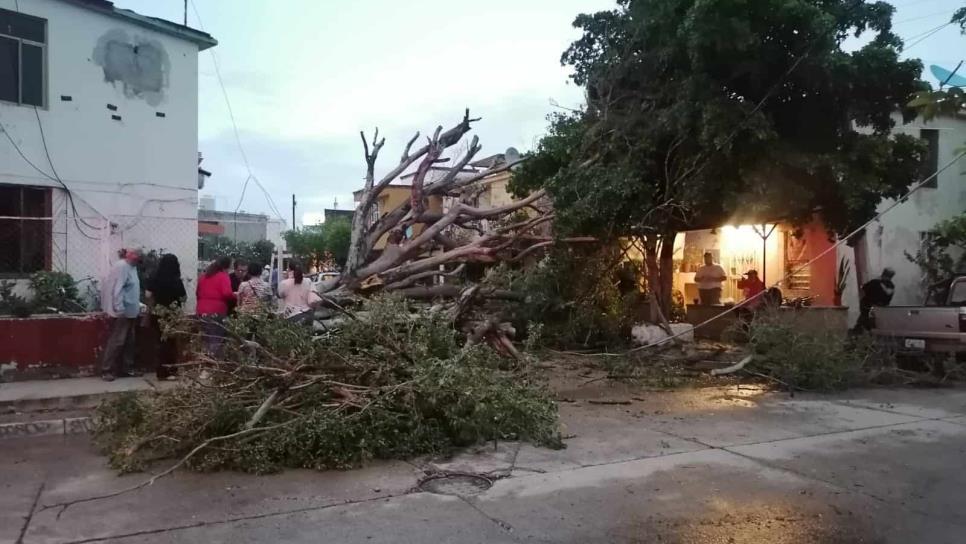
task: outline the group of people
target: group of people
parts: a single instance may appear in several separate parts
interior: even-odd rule
[[[718,264],[714,263],[712,253],[708,252],[703,255],[705,264],[697,269],[695,279],[698,289],[699,299],[702,305],[717,305],[721,303],[722,283],[727,280],[727,276],[723,268]],[[743,309],[751,311],[755,309],[766,302],[767,297],[759,295],[766,290],[765,284],[759,277],[757,271],[752,269],[746,272],[738,282],[738,288],[742,290],[743,297],[747,302],[742,304]]]
[[[159,307],[180,308],[186,302],[187,294],[177,256],[167,253],[160,257],[157,269],[146,281],[144,287],[144,303],[148,312],[142,313],[141,288],[137,267],[142,255],[135,248],[120,251],[120,258],[112,267],[103,285],[102,307],[110,319],[109,335],[101,359],[102,379],[112,382],[115,378],[141,375],[135,368],[136,338],[139,323],[160,338],[156,375],[160,379],[174,379],[179,349],[175,337],[160,335]],[[287,277],[277,283],[277,270],[268,273],[262,263],[220,257],[211,262],[199,276],[196,288],[196,310],[205,349],[212,356],[220,356],[226,335],[225,320],[235,314],[251,314],[266,308],[276,311],[287,318],[303,322],[311,319],[313,307],[321,300],[297,260],[289,263]]]
[[[860,295],[859,316],[853,331],[858,332],[871,330],[874,324],[871,308],[887,306],[891,303],[895,290],[893,279],[896,272],[890,268],[885,268],[879,277],[871,280],[862,285]],[[697,269],[695,276],[699,294],[701,305],[715,305],[720,304],[723,283],[727,278],[724,269],[713,261],[713,255],[708,251],[704,256],[704,265]],[[738,282],[738,287],[743,290],[744,302],[738,312],[753,312],[764,304],[781,303],[781,295],[777,288],[766,289],[764,282],[759,278],[756,270],[749,270]]]

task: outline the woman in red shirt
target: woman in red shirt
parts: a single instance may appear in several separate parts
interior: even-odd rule
[[[236,296],[231,289],[231,283],[227,271],[231,263],[229,257],[221,257],[212,262],[199,278],[196,291],[197,299],[197,314],[201,320],[201,327],[205,349],[210,356],[220,357],[226,333],[224,325],[224,320],[228,313],[228,303],[235,300]]]

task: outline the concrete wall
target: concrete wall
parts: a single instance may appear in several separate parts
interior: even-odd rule
[[[800,331],[818,334],[844,334],[848,331],[847,307],[811,307],[799,308],[781,307],[778,314],[784,319],[794,320]],[[727,332],[734,326],[737,316],[735,312],[729,312],[698,328],[694,332],[696,338],[718,341],[727,338]],[[687,308],[685,321],[690,324],[697,325],[726,312],[729,308],[718,306],[710,306],[692,305]]]
[[[867,255],[866,280],[876,277],[884,267],[893,267],[897,273],[895,278],[896,290],[892,304],[897,305],[922,304],[924,295],[919,267],[906,258],[905,253],[915,254],[920,245],[920,234],[934,227],[938,222],[963,212],[966,208],[966,160],[961,160],[939,175],[936,188],[923,187],[868,228],[862,243]],[[966,120],[960,118],[942,117],[927,123],[918,119],[904,126],[898,119],[895,132],[918,136],[921,128],[939,129],[939,167],[943,166],[958,154],[956,150],[966,145]],[[839,247],[839,255],[853,261],[853,269],[843,302],[850,307],[850,321],[855,322],[858,309],[858,294],[853,249],[844,245]],[[879,211],[886,209],[894,201],[886,200],[879,204]]]
[[[487,189],[480,196],[479,207],[494,207],[506,205],[511,203],[515,200],[508,190],[508,186],[511,176],[511,171],[505,171],[493,175],[480,182]]]
[[[24,155],[42,170],[51,174],[38,121],[42,126],[53,167],[75,196],[73,206],[58,182],[45,177],[28,165],[4,138],[0,139],[0,183],[54,187],[52,267],[79,278],[103,276],[119,246],[139,246],[176,253],[188,280],[193,284],[197,257],[198,45],[59,0],[20,0],[20,12],[48,19],[46,108],[37,108],[0,102],[0,120]],[[136,45],[157,53],[160,87],[156,92],[138,88],[135,83],[121,79],[105,56],[105,47],[124,43]],[[0,0],[0,8],[15,10],[15,0]]]

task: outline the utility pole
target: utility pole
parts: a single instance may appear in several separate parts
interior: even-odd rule
[[[295,221],[296,213],[296,197],[294,193],[292,196],[292,229],[295,230],[296,226],[296,219]]]
[[[184,0],[184,26],[188,27],[188,0]]]

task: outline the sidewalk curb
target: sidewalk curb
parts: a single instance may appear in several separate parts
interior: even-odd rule
[[[89,409],[94,408],[103,401],[119,394],[121,392],[99,392],[65,396],[61,396],[42,398],[30,398],[7,400],[0,400],[0,409],[11,409],[22,412],[54,410]]]
[[[18,438],[28,438],[46,436],[84,434],[92,432],[92,417],[75,417],[68,418],[22,422],[13,422],[0,424],[0,440]]]

